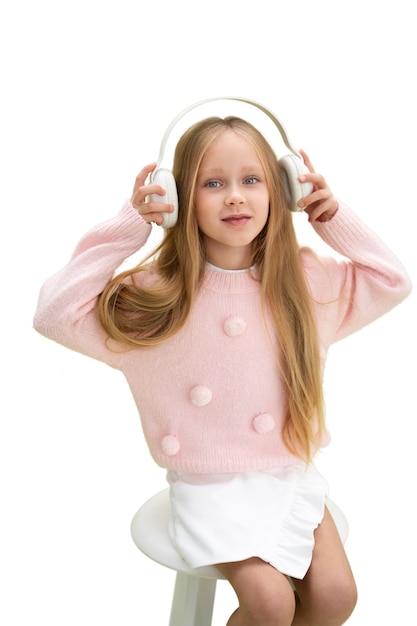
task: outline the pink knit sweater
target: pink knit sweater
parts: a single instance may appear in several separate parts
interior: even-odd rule
[[[225,473],[289,465],[297,461],[284,446],[281,434],[287,393],[281,383],[274,350],[261,313],[259,285],[249,272],[223,272],[208,268],[191,315],[186,324],[173,338],[154,348],[111,351],[106,347],[105,334],[98,321],[95,307],[96,299],[121,263],[143,246],[152,230],[127,201],[116,217],[94,228],[82,238],[68,264],[42,286],[33,326],[40,333],[70,348],[102,361],[123,372],[128,382],[139,412],[145,437],[153,458],[161,467],[193,473]],[[317,259],[308,249],[302,252],[305,270],[313,297],[323,359],[330,345],[381,316],[405,298],[411,290],[411,283],[402,265],[374,233],[347,207],[341,203],[339,211],[329,223],[315,223],[314,228],[324,241],[346,259],[340,261],[330,257]]]

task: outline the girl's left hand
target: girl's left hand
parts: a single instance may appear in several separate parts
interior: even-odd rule
[[[333,218],[338,209],[338,202],[328,186],[324,178],[321,174],[316,173],[308,156],[304,151],[299,150],[305,164],[310,172],[299,177],[300,182],[311,182],[313,185],[313,192],[300,200],[298,204],[308,215],[309,222],[326,222]]]

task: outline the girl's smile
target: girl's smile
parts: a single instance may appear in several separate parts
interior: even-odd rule
[[[250,216],[238,214],[237,215],[233,215],[223,220],[226,223],[232,226],[243,226],[247,224],[251,218]]]

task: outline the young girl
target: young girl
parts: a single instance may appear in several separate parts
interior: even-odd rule
[[[301,153],[309,172],[300,178],[313,184],[313,191],[298,203],[319,236],[345,259],[319,258],[309,249],[299,249],[284,194],[279,161],[262,135],[251,125],[237,117],[211,118],[196,123],[182,136],[176,148],[173,171],[179,195],[178,224],[168,229],[156,251],[134,268],[121,273],[120,264],[144,245],[152,229],[173,206],[153,200],[166,190],[146,181],[156,164],[145,166],[137,177],[132,196],[117,216],[93,228],[79,243],[68,265],[46,282],[41,291],[33,326],[42,334],[70,348],[100,360],[124,373],[137,405],[147,443],[155,462],[167,469],[172,505],[170,536],[179,553],[193,568],[214,563],[235,589],[240,604],[228,621],[228,626],[336,626],[345,622],[357,603],[354,579],[334,522],[325,505],[327,485],[312,462],[316,451],[327,443],[321,373],[329,346],[389,311],[407,296],[412,286],[400,262],[362,221],[332,194],[322,175],[315,172],[306,154]]]

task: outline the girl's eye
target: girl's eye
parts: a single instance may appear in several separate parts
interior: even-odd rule
[[[217,181],[208,181],[206,184],[207,187],[210,188],[216,188],[221,184]]]
[[[249,177],[244,180],[244,184],[250,185],[254,184],[259,180],[254,176],[250,176],[252,177]]]

